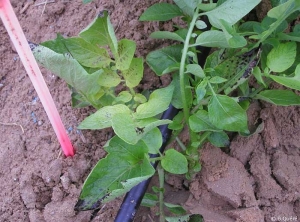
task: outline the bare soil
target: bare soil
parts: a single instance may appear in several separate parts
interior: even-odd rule
[[[77,200],[84,180],[95,163],[106,154],[102,147],[112,135],[111,130],[93,131],[80,131],[76,128],[82,119],[95,111],[91,108],[79,109],[72,109],[70,102],[70,94],[66,84],[47,70],[41,70],[77,152],[73,158],[65,158],[61,153],[59,144],[37,95],[9,39],[4,26],[0,23],[0,162],[0,222],[20,221],[41,222],[80,222],[113,221],[123,198],[120,198],[103,206],[92,220],[92,212],[75,212],[73,208]],[[202,171],[191,181],[186,181],[184,177],[167,176],[167,185],[166,200],[173,203],[182,203],[192,213],[201,213],[206,221],[225,222],[237,221],[242,222],[281,221],[285,218],[290,219],[284,221],[300,221],[300,107],[277,107],[264,103],[255,102],[248,111],[251,126],[261,121],[264,127],[260,133],[250,137],[235,136],[229,148],[223,150],[207,145],[201,150]],[[145,57],[148,52],[167,43],[149,39],[149,34],[155,30],[172,29],[172,24],[168,23],[163,24],[139,22],[138,18],[144,9],[159,0],[139,1],[131,0],[123,1],[96,0],[84,6],[80,0],[68,1],[64,0],[50,1],[45,5],[43,0],[12,0],[11,2],[19,19],[28,40],[36,43],[55,38],[58,32],[66,36],[74,36],[91,22],[101,10],[108,9],[118,38],[128,38],[137,41],[137,55]],[[141,89],[154,89],[168,83],[169,76],[158,78],[146,66],[145,77],[139,87]],[[148,210],[142,208],[135,221],[146,221],[155,220],[156,209]]]

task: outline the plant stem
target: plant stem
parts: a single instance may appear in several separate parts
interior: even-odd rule
[[[208,131],[207,131],[205,132],[201,135],[201,136],[199,140],[199,146],[203,146],[202,145],[205,141],[207,138],[212,132]]]
[[[69,138],[64,127],[61,119],[51,95],[42,75],[40,70],[32,53],[29,46],[25,36],[20,25],[12,7],[9,0],[0,0],[0,16],[10,37],[10,38],[14,45],[27,72],[36,91],[43,105],[46,112],[55,132],[63,150],[64,154],[67,156],[74,156],[74,150]]]
[[[186,147],[181,140],[177,137],[176,138],[175,137],[176,141],[182,150],[185,151],[186,149]]]
[[[260,86],[255,90],[251,93],[249,95],[250,98],[252,98],[260,92],[265,89],[267,88],[262,85]],[[266,79],[268,80],[265,80],[265,84],[268,86],[272,81],[270,79]]]
[[[216,97],[216,94],[213,88],[210,83],[209,81],[208,84],[208,85],[212,93],[212,96],[215,97]]]
[[[198,17],[198,9],[197,9],[193,16],[192,20],[190,24],[188,32],[184,43],[184,47],[182,53],[179,72],[180,83],[180,87],[181,97],[183,105],[183,110],[185,122],[188,124],[189,115],[189,109],[186,97],[186,93],[185,76],[184,71],[187,57],[187,53],[189,48],[189,44],[190,40],[195,24]]]
[[[157,170],[158,168],[159,184],[160,191],[159,194],[159,217],[160,215],[159,221],[161,222],[165,222],[164,207],[164,171],[159,163]]]

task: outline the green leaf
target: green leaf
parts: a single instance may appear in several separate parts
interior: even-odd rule
[[[146,10],[141,16],[139,19],[141,21],[167,21],[175,17],[183,15],[179,7],[175,5],[167,3],[158,3],[156,4],[155,4],[146,9]]]
[[[173,93],[171,104],[176,108],[179,109],[183,108],[183,104],[180,90],[174,90]],[[192,92],[190,88],[186,88],[186,101],[189,108],[192,104]],[[174,87],[174,89],[178,89],[180,88],[180,86],[179,75],[175,74],[174,76],[173,74],[173,79],[171,83]],[[185,84],[188,85],[190,84],[188,78],[185,78]]]
[[[278,20],[282,18],[282,17],[286,17],[294,12],[298,11],[300,8],[300,4],[299,0],[290,0],[276,7],[271,9],[268,13],[267,15],[272,18],[278,19]]]
[[[115,57],[117,56],[118,46],[117,40],[111,23],[109,17],[108,12],[104,10],[104,11],[100,12],[97,18],[88,26],[83,30],[80,32],[79,36],[81,37],[88,42],[89,42],[94,45],[104,46],[108,45],[110,48],[112,52]]]
[[[114,87],[118,85],[121,81],[121,79],[115,70],[113,70],[109,68],[105,68],[105,69],[98,71],[99,72],[101,71],[98,81],[98,84],[101,86],[110,87]]]
[[[199,103],[205,96],[207,91],[206,89],[208,81],[206,78],[204,80],[200,82],[201,83],[196,86],[196,90],[195,93],[196,91],[197,102]]]
[[[174,64],[166,68],[162,73],[162,75],[173,72],[178,71],[180,68],[180,63],[175,63],[177,64]]]
[[[218,84],[223,83],[227,81],[228,80],[219,76],[215,76],[210,79],[209,80],[210,83],[214,84]]]
[[[203,218],[202,216],[197,214],[192,214],[194,215],[188,215],[173,217],[165,217],[166,221],[169,222],[204,222]]]
[[[168,39],[177,41],[182,42],[184,42],[184,39],[176,33],[175,32],[163,31],[157,31],[150,34],[151,39],[152,38],[157,39]]]
[[[96,107],[96,109],[99,109],[105,106],[109,106],[113,105],[114,99],[115,99],[114,92],[115,94],[114,89],[114,88],[107,88],[102,91],[106,90],[105,91],[105,94],[97,101],[99,105],[99,106]]]
[[[92,2],[94,0],[83,0],[83,3],[86,4]]]
[[[253,68],[253,75],[259,83],[263,85],[265,87],[267,87],[262,77],[262,74],[260,68],[256,66],[256,67]]]
[[[153,117],[161,113],[167,109],[171,101],[173,94],[174,87],[173,85],[169,85],[168,87],[155,90],[150,95],[148,102],[145,103],[138,106],[136,110],[136,118],[138,119],[142,119],[146,118]]]
[[[88,101],[84,100],[86,99],[84,98],[79,94],[76,92],[72,92],[71,97],[71,101],[73,109],[74,108],[81,108],[86,107],[91,105]]]
[[[229,23],[231,25],[233,25],[241,19],[251,11],[254,7],[260,3],[260,0],[250,0],[252,1],[246,0],[228,0],[222,4],[214,9],[208,12],[202,13],[207,15],[210,22],[213,26],[217,28],[221,28],[220,21],[222,19]]]
[[[136,131],[136,128],[134,120],[132,118],[131,114],[127,112],[123,112],[125,113],[115,113],[112,117],[111,122],[112,120],[112,127],[117,136],[127,143],[130,144],[136,144],[140,138],[138,136],[138,131]]]
[[[271,0],[271,3],[272,7],[275,7],[284,3],[288,1],[289,0]]]
[[[300,24],[298,24],[294,26],[293,31],[295,33],[300,33]]]
[[[143,59],[141,58],[133,58],[130,65],[129,69],[122,71],[122,74],[126,82],[126,86],[127,86],[130,88],[132,88],[138,85],[142,79],[143,77],[144,66],[143,65]]]
[[[179,205],[175,205],[170,203],[166,203],[165,201],[164,205],[168,208],[168,210],[174,214],[179,215],[185,214],[186,212],[186,211],[183,207]]]
[[[297,46],[295,42],[288,42],[286,43],[282,43],[280,44],[276,47],[271,50],[267,57],[267,65],[270,69],[271,71],[276,72],[282,72],[289,68],[294,63],[296,56],[296,52]]]
[[[151,69],[158,75],[160,76],[165,73],[164,72],[166,69],[179,63],[180,63],[181,59],[181,52],[184,46],[180,45],[172,45],[174,46],[170,46],[157,50],[151,52],[147,55],[146,60]]]
[[[248,132],[247,123],[247,118],[246,111],[233,99],[227,96],[223,95],[214,95],[209,102],[208,109],[209,119],[217,128],[229,131],[246,132],[244,133]]]
[[[276,19],[275,18],[265,17],[261,23],[262,27],[264,30],[268,30],[276,21]],[[275,31],[274,30],[274,34],[281,33],[285,31],[288,27],[289,24],[288,23],[286,20],[283,20],[277,27]]]
[[[300,96],[289,90],[266,90],[259,93],[259,94],[255,96],[255,99],[258,99],[263,100],[276,105],[283,106],[300,105]]]
[[[207,28],[207,24],[203,21],[202,20],[198,20],[195,25],[196,25],[197,28],[201,30]]]
[[[224,32],[223,32],[216,30],[209,30],[211,31],[206,31],[202,33],[197,37],[195,45],[200,45],[208,47],[216,47],[225,48],[229,48],[229,44],[228,43],[225,35]]]
[[[190,73],[198,77],[202,78],[206,77],[205,76],[204,72],[200,65],[196,64],[188,64],[186,67],[187,70],[185,71],[188,73]]]
[[[96,94],[99,90],[98,80],[103,70],[101,70],[92,74],[87,73],[85,69],[69,54],[59,54],[43,46],[39,45],[33,49],[33,53],[36,59],[41,65],[57,75],[58,76],[66,81],[70,85],[75,88],[77,92],[86,96],[93,94]]]
[[[130,65],[134,55],[136,48],[136,44],[134,41],[126,39],[123,39],[118,42],[118,56],[116,59],[116,68],[123,71],[129,69]]]
[[[47,41],[41,43],[40,45],[44,46],[60,54],[68,53],[69,52],[65,45],[63,41],[64,39],[62,35],[58,33],[56,39]]]
[[[191,129],[193,132],[210,131],[220,131],[220,129],[218,129],[213,125],[209,119],[209,116],[207,111],[203,110],[196,111],[198,112],[190,116],[189,121],[189,125]]]
[[[232,48],[241,48],[247,45],[247,40],[242,36],[237,35],[233,35],[228,41],[229,46]]]
[[[150,154],[157,154],[162,145],[162,135],[160,131],[156,126],[155,128],[148,132],[142,139],[147,146]]]
[[[104,149],[109,153],[105,158],[100,160],[89,175],[84,184],[78,201],[75,207],[76,210],[93,210],[99,208],[101,204],[105,203],[128,192],[132,187],[149,178],[156,172],[149,161],[147,148],[144,142],[140,141],[135,145],[128,144],[116,136],[110,140],[108,146]]]
[[[219,147],[228,147],[230,143],[228,135],[223,131],[219,131],[221,132],[212,132],[208,137],[208,139],[214,146]]]
[[[155,206],[158,202],[158,198],[157,195],[152,194],[148,193],[146,193],[143,198],[141,204],[142,206],[147,207],[151,207]]]
[[[244,47],[247,43],[246,39],[242,36],[241,36],[237,33],[236,32],[234,27],[224,20],[222,19],[221,18],[220,22],[222,29],[226,37],[228,44],[231,48],[239,48]]]
[[[188,222],[203,222],[204,221],[202,216],[198,214],[192,214],[194,215],[190,215],[190,218]]]
[[[105,49],[103,48],[96,47],[90,43],[86,42],[84,39],[80,38],[68,38],[63,40],[63,41],[71,54],[78,62],[87,67],[95,68],[99,68],[106,67],[110,64],[111,60],[109,55]]]
[[[258,36],[257,36],[260,41],[261,42],[265,41],[268,37],[276,31],[276,29],[278,30],[284,21],[285,20],[290,20],[290,17],[293,21],[295,17],[296,19],[295,14],[296,16],[298,15],[297,11],[300,10],[300,4],[299,0],[289,0],[289,1],[276,7],[272,9],[268,12],[268,16],[277,20],[272,24],[271,23],[270,28],[264,31]]]
[[[184,116],[182,111],[181,111],[173,118],[173,122],[168,125],[168,128],[172,130],[179,130],[183,129],[184,125],[183,124],[183,120]]]
[[[110,106],[106,106],[100,109],[93,114],[89,116],[82,121],[78,127],[78,129],[102,129],[113,126],[112,125],[112,121],[111,123],[112,117],[116,114],[121,113],[125,113],[129,114],[131,112],[129,108],[126,106],[122,104],[117,104],[119,105]]]
[[[139,93],[137,93],[136,95],[135,93],[134,100],[135,101],[138,103],[143,103],[147,102],[147,98],[143,95]]]
[[[290,77],[280,76],[270,75],[269,77],[278,83],[283,85],[292,89],[300,90],[300,76],[295,75],[294,77]]]
[[[168,149],[165,153],[165,154],[162,160],[161,159],[161,164],[164,170],[165,170],[168,172],[175,174],[183,174],[188,172],[188,163],[186,158],[184,155],[173,149]]]
[[[182,39],[186,39],[187,33],[188,33],[188,29],[184,28],[181,28],[175,31],[175,33],[179,35]]]
[[[114,102],[116,103],[120,102],[118,103],[126,103],[131,101],[132,100],[132,96],[130,92],[126,91],[123,91],[119,93]]]
[[[238,28],[238,32],[242,33],[253,32],[254,32],[254,27],[256,26],[260,26],[260,23],[255,21],[249,21],[242,23]]]
[[[285,33],[279,33],[277,36],[278,40],[293,41],[300,42],[300,40],[299,33],[297,32],[292,32],[287,34]]]
[[[170,217],[165,217],[165,220],[168,222],[181,222],[181,221],[185,222],[189,221],[190,215],[183,215],[185,216]]]
[[[181,9],[184,14],[190,17],[194,17],[193,16],[195,9],[197,6],[199,2],[199,0],[174,0],[174,1],[179,8]]]
[[[206,4],[200,3],[198,6],[198,8],[202,11],[206,11],[204,12],[209,11],[210,11],[216,8],[217,7],[217,3],[208,3],[210,4],[204,3]]]
[[[137,126],[136,130],[139,137],[139,139],[143,138],[146,134],[155,128],[161,125],[164,125],[169,124],[173,121],[167,119],[163,119],[161,120],[154,118],[147,118],[149,119],[145,119],[137,120],[136,125]]]

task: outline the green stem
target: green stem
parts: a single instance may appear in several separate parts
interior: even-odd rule
[[[135,93],[134,89],[129,87],[130,92],[133,97],[134,97],[136,93]]]
[[[160,216],[159,221],[161,222],[165,222],[164,207],[164,171],[161,167],[159,163],[157,170],[158,168],[159,184],[160,191],[159,194],[159,214]]]
[[[174,138],[176,139],[176,141],[182,150],[185,151],[186,149],[186,147],[178,137]]]
[[[262,85],[260,86],[256,89],[256,90],[249,94],[249,97],[252,98],[260,92],[265,89],[267,88]],[[266,81],[265,79],[265,84],[268,86],[272,81],[272,80],[267,79]]]
[[[192,20],[190,24],[188,32],[184,43],[184,47],[182,53],[179,72],[180,84],[180,89],[183,106],[183,110],[185,122],[188,124],[189,115],[189,109],[186,97],[186,93],[185,76],[184,71],[187,57],[187,53],[189,48],[189,44],[190,40],[195,24],[198,17],[198,9],[197,9],[193,16]]]
[[[213,98],[214,97],[216,97],[216,94],[213,88],[209,82],[208,81],[208,85],[211,90]]]
[[[203,143],[204,143],[207,138],[212,132],[207,131],[205,132],[201,135],[201,136],[199,140],[199,145],[200,143],[199,147],[201,147]]]

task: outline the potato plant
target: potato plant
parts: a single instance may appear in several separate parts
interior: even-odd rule
[[[288,27],[289,22],[295,19],[300,9],[300,0],[272,1],[273,7],[262,21],[241,21],[261,0],[221,0],[217,2],[196,0],[174,0],[174,4],[164,3],[155,4],[147,9],[140,17],[140,21],[167,21],[179,16],[185,22],[185,26],[176,25],[176,31],[172,32],[162,30],[150,34],[151,38],[172,40],[178,43],[149,53],[145,61],[158,76],[170,74],[173,80],[167,87],[154,90],[150,95],[140,93],[136,88],[143,77],[144,63],[143,58],[134,57],[136,46],[135,42],[127,39],[117,40],[107,11],[101,12],[93,22],[75,37],[68,38],[58,35],[56,39],[33,46],[34,54],[39,63],[66,81],[72,90],[72,103],[74,107],[93,106],[98,110],[85,119],[77,128],[97,130],[111,127],[116,135],[105,144],[107,156],[99,161],[85,181],[81,194],[75,208],[79,210],[89,210],[98,208],[102,204],[124,194],[137,184],[153,176],[155,171],[151,163],[160,161],[158,168],[161,187],[154,189],[159,195],[147,194],[144,199],[144,205],[151,206],[160,205],[160,220],[176,221],[190,218],[182,207],[163,202],[163,187],[164,173],[185,174],[187,178],[200,171],[199,150],[204,142],[208,141],[218,147],[228,146],[229,142],[228,132],[235,132],[247,137],[256,132],[248,131],[247,118],[247,110],[252,100],[262,100],[279,106],[300,105],[300,97],[293,91],[300,90],[299,40],[300,26]],[[162,136],[157,126],[168,124],[182,150],[170,148],[161,154]],[[216,48],[207,58],[203,68],[198,63],[198,46]],[[181,110],[173,120],[160,119],[159,115],[171,105]],[[186,126],[189,133],[189,142],[184,145],[177,136]],[[273,81],[285,86],[286,90],[268,88]],[[164,216],[164,206],[179,217],[173,218]],[[150,158],[149,154],[159,154],[158,158]],[[249,83],[250,78],[256,82],[255,87]],[[203,17],[208,17],[210,26]]]

